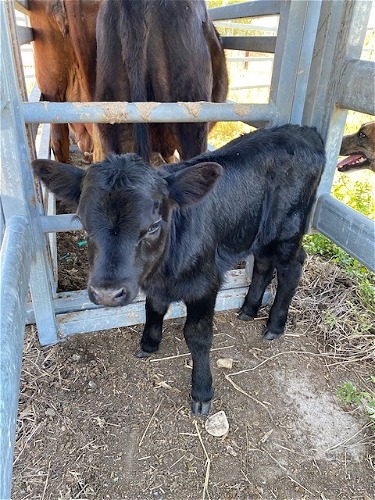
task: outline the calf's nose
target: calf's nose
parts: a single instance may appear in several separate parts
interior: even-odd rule
[[[131,300],[129,291],[123,286],[118,287],[102,286],[98,286],[89,285],[88,290],[90,300],[96,304],[101,305],[113,307],[125,305]]]

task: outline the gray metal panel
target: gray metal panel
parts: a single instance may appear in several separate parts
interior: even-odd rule
[[[309,81],[302,123],[316,127],[326,141],[329,129],[333,127],[339,129],[342,137],[346,116],[346,112],[334,109],[337,101],[339,85],[345,85],[343,78],[344,64],[351,59],[359,59],[361,54],[363,44],[366,33],[366,28],[371,8],[372,2],[368,1],[344,2],[340,0],[323,2],[318,27],[318,34],[315,43],[311,72],[312,76]],[[339,141],[335,144],[336,158],[339,147]],[[326,144],[328,149],[334,144]],[[367,105],[371,106],[372,99]],[[329,184],[333,183],[331,178]]]
[[[320,196],[317,205],[314,215],[313,226],[370,269],[375,272],[375,222],[356,211],[345,205],[326,193]]]
[[[277,42],[275,51],[274,66],[271,85],[270,100],[275,104],[277,111],[274,124],[278,125],[289,122],[296,123],[301,123],[309,76],[319,16],[322,1],[318,0],[313,2],[302,1],[290,2],[283,2],[280,14]]]
[[[31,256],[29,249],[30,227],[26,217],[14,216],[7,220],[7,224],[0,256],[1,264],[1,287],[0,304],[2,305],[1,318],[0,378],[1,382],[0,401],[0,454],[1,458],[0,477],[0,499],[11,499],[11,484],[18,402],[25,324],[25,306],[29,279]]]
[[[91,122],[114,123],[126,122],[135,123],[147,122],[166,123],[170,122],[172,117],[174,122],[215,121],[236,121],[269,120],[275,112],[274,104],[239,104],[198,102],[200,103],[138,103],[116,102],[88,103],[57,103],[51,102],[29,103],[25,102],[21,106],[26,123],[84,123]]]
[[[30,286],[34,304],[37,304],[36,311],[39,335],[51,343],[56,342],[57,336],[51,293],[53,284],[53,277],[46,250],[45,237],[42,231],[39,218],[36,193],[30,167],[30,153],[29,144],[26,137],[23,117],[21,113],[20,97],[18,79],[15,71],[16,65],[10,40],[17,42],[13,7],[11,3],[0,2],[1,16],[1,67],[9,70],[2,72],[1,100],[3,105],[1,112],[1,171],[2,205],[6,223],[14,215],[22,215],[28,218],[33,228],[32,236],[28,244],[28,250],[32,255],[31,278]]]
[[[339,83],[337,103],[340,107],[364,113],[375,115],[375,61],[366,61],[358,59],[350,59],[344,64],[343,73]]]
[[[262,17],[272,15],[277,15],[280,11],[281,1],[259,0],[230,5],[229,6],[213,8],[208,11],[212,20],[222,20],[243,18],[252,17]]]
[[[222,36],[222,41],[224,49],[231,49],[264,53],[274,53],[276,44],[276,37],[272,36]]]

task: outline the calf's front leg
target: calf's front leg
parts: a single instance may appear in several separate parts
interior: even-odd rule
[[[211,375],[209,354],[212,343],[214,311],[217,293],[217,289],[210,294],[196,301],[186,301],[187,311],[187,317],[184,329],[184,336],[188,347],[191,353],[193,362],[191,395],[192,399],[192,412],[196,415],[208,415],[214,392],[212,386],[212,375]]]
[[[142,349],[136,353],[136,357],[143,358],[150,356],[154,352],[156,352],[159,348],[162,336],[162,332],[163,320],[170,304],[158,304],[147,296],[145,305],[146,313],[146,320],[140,345]]]

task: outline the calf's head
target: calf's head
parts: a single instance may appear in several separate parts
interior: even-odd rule
[[[166,245],[171,215],[174,207],[197,203],[211,191],[222,171],[222,167],[215,163],[200,163],[193,166],[182,166],[173,173],[151,167],[135,154],[127,154],[118,156],[110,156],[100,163],[94,164],[84,171],[77,167],[49,160],[35,160],[32,165],[36,175],[56,197],[75,206],[77,215],[88,234],[88,251],[90,268],[88,283],[88,291],[91,302],[105,306],[121,306],[130,303],[136,296],[146,277],[157,268],[163,257]]]

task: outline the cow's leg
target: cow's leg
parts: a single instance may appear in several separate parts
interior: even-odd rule
[[[272,279],[274,268],[272,259],[268,258],[259,258],[255,257],[251,283],[243,304],[238,315],[238,318],[245,321],[253,319],[258,315],[258,311],[262,304],[262,299],[266,289]]]
[[[184,336],[188,347],[191,353],[193,362],[192,379],[192,389],[191,393],[192,401],[192,410],[193,414],[197,414],[208,415],[213,396],[212,379],[210,364],[209,354],[212,342],[213,328],[213,320],[217,291],[215,290],[209,295],[199,300],[186,302],[187,310],[187,317],[184,329]]]
[[[147,297],[146,300],[146,320],[141,341],[140,343],[141,349],[140,351],[136,353],[136,357],[141,358],[147,357],[158,350],[162,336],[162,331],[163,319],[168,309],[169,304],[159,303],[158,304]]]
[[[264,338],[268,340],[273,340],[283,333],[286,325],[288,312],[289,307],[301,277],[303,264],[306,256],[305,251],[301,248],[296,257],[286,262],[282,261],[276,264],[278,285],[276,295],[268,319],[266,328],[263,333]]]
[[[187,160],[199,155],[207,150],[207,145],[208,123],[178,123],[176,126],[177,134],[181,149],[179,152],[182,160]]]
[[[50,137],[51,148],[54,152],[55,160],[60,162],[67,163],[69,160],[69,129],[68,124],[51,124],[51,139]]]

